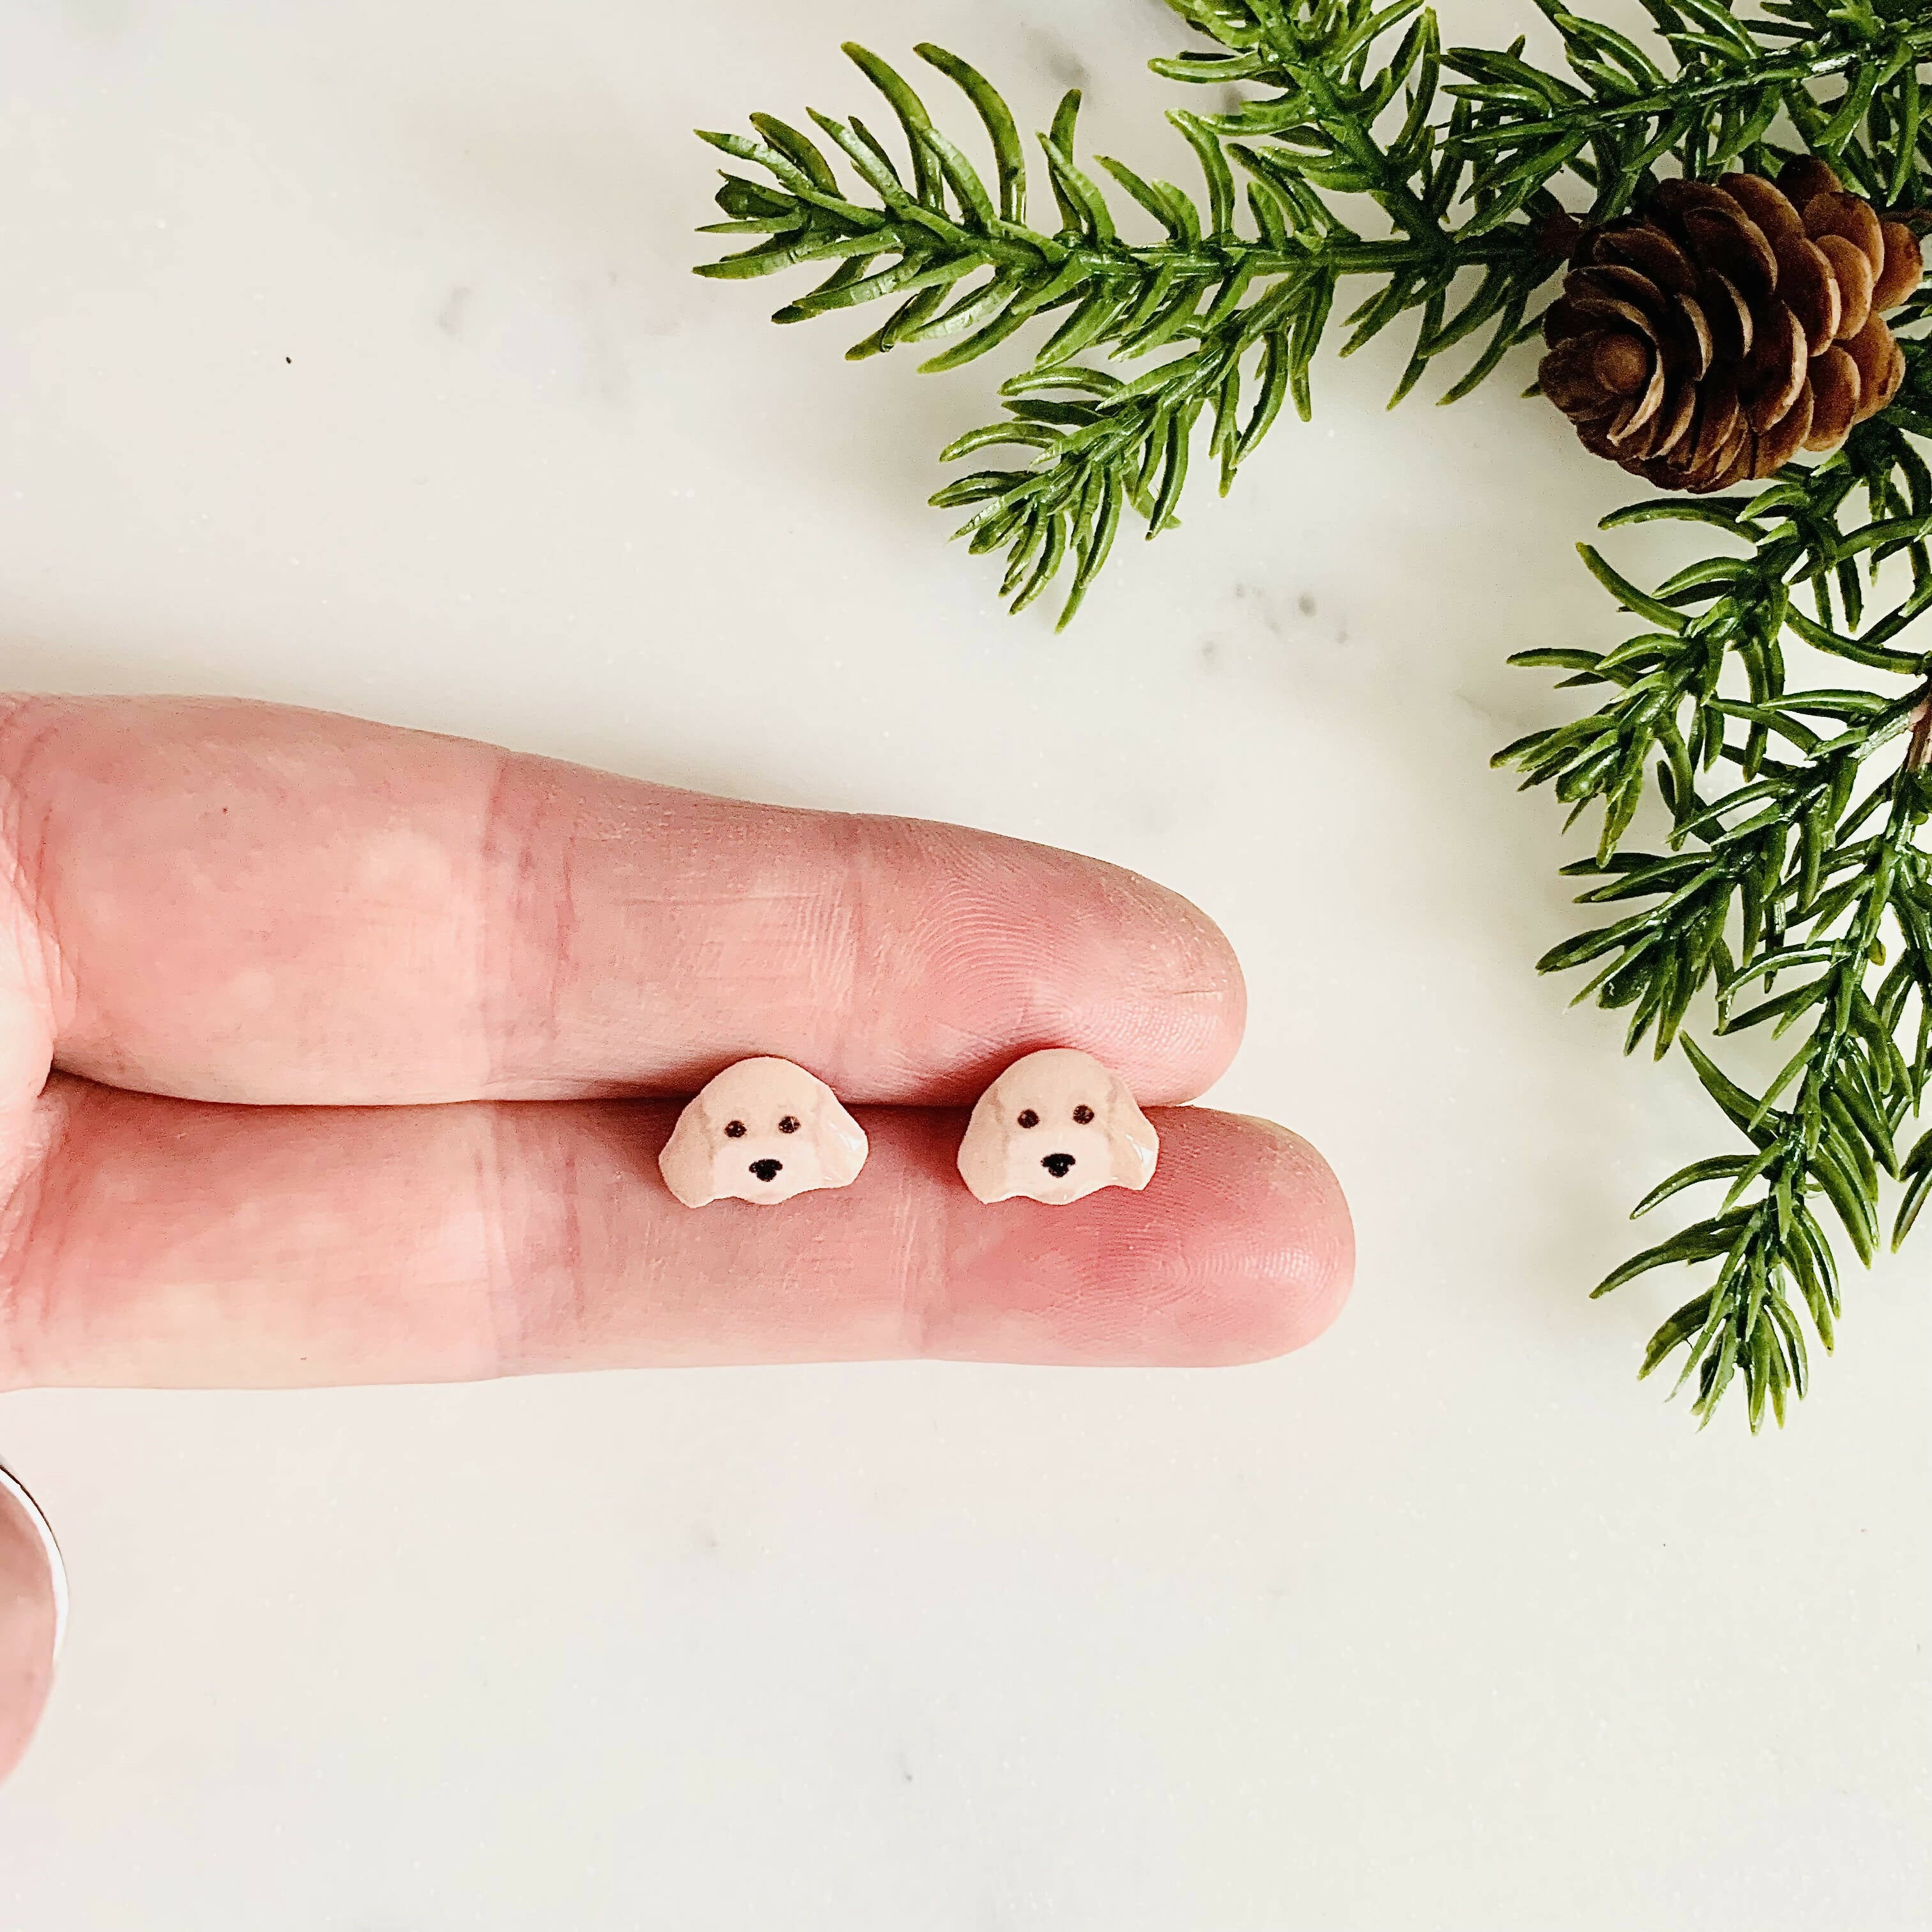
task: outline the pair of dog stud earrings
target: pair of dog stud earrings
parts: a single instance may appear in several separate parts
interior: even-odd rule
[[[1004,1071],[975,1104],[958,1155],[958,1170],[968,1188],[982,1203],[1022,1197],[1048,1204],[1066,1204],[1108,1186],[1143,1190],[1154,1176],[1159,1137],[1122,1081],[1090,1055],[1070,1048],[1052,1048],[1028,1054]],[[669,1191],[686,1207],[699,1208],[723,1198],[774,1205],[808,1190],[845,1187],[857,1178],[868,1153],[866,1133],[824,1082],[790,1060],[764,1056],[741,1060],[719,1073],[686,1106],[658,1160]]]

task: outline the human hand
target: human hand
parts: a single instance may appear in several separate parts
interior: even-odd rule
[[[1239,1041],[1244,993],[1226,940],[1186,902],[1120,869],[1048,848],[944,825],[748,806],[346,718],[233,701],[28,698],[0,706],[0,1390],[34,1385],[269,1386],[448,1379],[581,1369],[910,1357],[1058,1364],[1223,1364],[1285,1352],[1325,1328],[1348,1292],[1353,1251],[1346,1206],[1320,1156],[1286,1130],[1244,1117],[1172,1108],[1218,1076]],[[1144,1192],[1109,1189],[1070,1208],[976,1202],[954,1165],[968,1106],[1013,1058],[1048,1044],[1082,1047],[1123,1075],[1160,1129],[1160,1166]],[[858,1184],[774,1208],[679,1206],[655,1164],[685,1096],[730,1061],[761,1052],[792,1058],[826,1079],[866,1126],[872,1154]],[[24,1750],[50,1678],[54,1591],[37,1526],[0,1486],[0,1775]]]

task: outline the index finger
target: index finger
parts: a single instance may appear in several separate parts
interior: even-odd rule
[[[15,698],[0,716],[0,795],[28,980],[44,1000],[53,1065],[100,1082],[182,1097],[236,1102],[348,1104],[689,1093],[725,1063],[757,1052],[796,1060],[854,1102],[959,1103],[1018,1053],[1046,1043],[1082,1047],[1119,1071],[1144,1102],[1191,1099],[1221,1072],[1239,1039],[1244,994],[1232,950],[1206,916],[1174,894],[1106,863],[995,835],[917,820],[785,809],[706,797],[466,742],[305,711],[226,700]]]

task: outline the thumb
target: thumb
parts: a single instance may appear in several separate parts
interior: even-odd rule
[[[65,1577],[52,1534],[38,1508],[3,1466],[0,1466],[0,1780],[12,1772],[27,1748],[47,1699],[64,1618]]]

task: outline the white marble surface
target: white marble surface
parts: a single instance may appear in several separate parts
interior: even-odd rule
[[[1351,1311],[1312,1351],[1257,1369],[1170,1375],[900,1366],[624,1376],[468,1389],[264,1396],[28,1394],[0,1402],[0,1446],[58,1521],[74,1583],[66,1667],[42,1738],[0,1801],[0,1922],[31,1932],[513,1928],[1234,1932],[1928,1925],[1929,1250],[1850,1282],[1840,1351],[1784,1436],[1749,1441],[1734,1415],[1702,1438],[1631,1374],[1674,1280],[1589,1305],[1582,1292],[1632,1240],[1624,1210],[1666,1168],[1719,1144],[1686,1067],[1620,1061],[1615,1028],[1528,970],[1568,924],[1553,812],[1486,770],[1486,754],[1556,704],[1507,651],[1614,626],[1569,548],[1620,488],[1504,381],[1454,412],[1382,412],[1390,358],[1320,368],[1317,424],[1283,429],[1228,502],[1120,560],[1070,635],[998,614],[990,578],[922,506],[945,436],[984,417],[992,376],[842,363],[844,331],[769,327],[764,294],[692,279],[710,169],[688,128],[862,100],[836,43],[946,39],[1006,80],[1035,117],[1072,76],[1091,84],[1094,143],[1177,170],[1145,58],[1175,43],[1156,0],[753,0],[681,8],[604,0],[338,0],[333,4],[22,0],[0,19],[0,680],[44,688],[224,690],[356,710],[757,797],[950,816],[1107,855],[1187,891],[1237,939],[1253,991],[1250,1041],[1215,1099],[1288,1120],[1325,1148],[1352,1196],[1362,1258]],[[1506,38],[1527,8],[1444,0],[1448,38]]]

